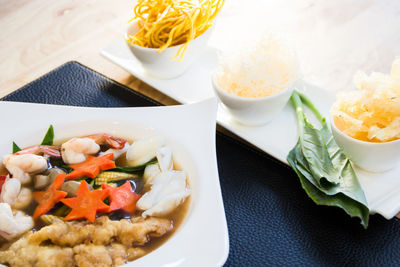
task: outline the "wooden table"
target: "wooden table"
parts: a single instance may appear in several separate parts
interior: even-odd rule
[[[317,85],[333,91],[352,88],[352,76],[357,69],[368,71],[389,71],[391,63],[396,56],[400,56],[400,0],[337,0],[333,1],[299,0],[264,1],[260,0],[227,0],[220,19],[221,25],[230,26],[231,31],[221,43],[235,44],[235,38],[241,38],[256,28],[264,28],[282,33],[292,41],[299,55],[304,79]],[[99,52],[111,42],[121,37],[126,22],[132,15],[134,1],[124,0],[113,1],[107,0],[0,0],[0,97],[6,95],[67,61],[76,60],[105,75],[166,105],[175,104],[174,100],[160,93],[102,57]]]
[[[245,5],[241,0],[226,0],[225,6],[219,17],[219,24],[214,33],[214,41],[221,50],[226,45],[236,44],[238,40],[245,39],[246,34],[257,33],[265,30],[277,32],[290,40],[298,52],[304,77],[307,81],[330,90],[336,90],[352,88],[352,76],[357,69],[368,71],[388,71],[395,56],[400,56],[400,0],[341,0],[329,1],[307,0],[283,0],[277,1],[247,0]],[[114,40],[123,36],[123,31],[127,21],[132,17],[135,0],[120,0],[116,1],[102,0],[0,0],[0,97],[10,93],[67,61],[76,60],[105,75],[166,105],[178,103],[132,76],[122,69],[103,58],[99,52]]]
[[[176,103],[175,101],[163,95],[100,56],[99,51],[111,41],[119,36],[123,26],[133,13],[134,1],[122,0],[115,1],[103,0],[93,1],[89,0],[81,1],[59,0],[55,1],[45,0],[0,0],[0,94],[0,98],[44,74],[56,67],[70,60],[76,60],[105,75],[119,82],[145,94],[167,105]]]
[[[227,0],[223,12],[220,16],[220,24],[228,25],[232,31],[228,35],[216,34],[226,39],[218,41],[232,44],[246,34],[262,28],[278,32],[291,40],[298,53],[304,77],[307,81],[330,90],[352,89],[352,76],[356,70],[375,71],[389,71],[391,63],[396,56],[400,56],[400,0],[341,0],[329,1],[307,0],[286,0],[276,1],[248,0],[245,5],[241,0]],[[167,105],[175,102],[106,60],[98,53],[113,40],[121,37],[127,20],[132,16],[134,1],[124,0],[113,1],[105,0],[0,0],[0,97],[11,92],[69,60],[76,60],[110,77]]]

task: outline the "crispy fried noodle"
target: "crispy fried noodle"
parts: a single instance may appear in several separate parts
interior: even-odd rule
[[[208,28],[212,26],[212,22],[219,12],[223,5],[224,0],[200,0],[196,1],[174,0],[139,0],[134,9],[135,16],[130,21],[138,19],[140,30],[133,36],[129,36],[128,41],[131,45],[135,44],[143,47],[152,48],[159,48],[158,52],[160,53],[169,47],[183,44],[179,49],[176,55],[173,59],[177,59],[179,57],[178,61],[181,61],[190,42],[205,32]]]

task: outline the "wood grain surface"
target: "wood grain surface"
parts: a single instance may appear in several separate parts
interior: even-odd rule
[[[62,0],[53,1],[49,0],[0,0],[0,97],[4,96],[62,64],[71,60],[76,60],[105,75],[119,82],[145,94],[167,105],[177,103],[170,99],[103,58],[99,53],[111,41],[119,37],[121,29],[132,14],[134,1],[122,0],[113,1],[105,0],[84,0],[80,1]]]
[[[400,0],[340,0],[330,1],[308,0],[285,0],[275,1],[249,0],[245,2],[238,0],[227,0],[213,36],[213,42],[217,48],[224,49],[224,44],[233,45],[250,33],[260,34],[261,29],[276,32],[288,38],[296,49],[300,60],[304,79],[318,86],[334,91],[352,88],[352,76],[356,70],[375,71],[389,71],[391,63],[396,56],[400,56]],[[6,95],[54,68],[70,60],[76,60],[112,78],[165,104],[174,104],[175,102],[106,60],[100,55],[100,51],[117,38],[121,38],[127,21],[133,14],[134,0],[56,0],[0,0],[0,97]]]

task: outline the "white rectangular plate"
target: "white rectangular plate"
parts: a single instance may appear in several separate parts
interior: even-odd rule
[[[211,85],[210,74],[217,66],[216,49],[209,48],[199,60],[183,75],[175,79],[165,80],[155,78],[146,73],[138,60],[133,56],[122,37],[100,52],[103,56],[161,92],[178,101],[185,104],[199,101],[215,96]],[[235,122],[221,104],[218,109],[217,122],[221,125],[260,149],[279,160],[287,164],[286,157],[288,153],[295,144],[298,138],[296,117],[293,109],[289,103],[277,117],[267,125],[260,127],[248,127]],[[400,165],[393,170],[385,173],[371,173],[355,168],[356,172],[366,196],[371,213],[378,213],[388,219],[394,217],[400,210]],[[304,83],[303,91],[309,96],[324,115],[328,117],[330,107],[334,100],[334,95],[330,92],[306,83]]]

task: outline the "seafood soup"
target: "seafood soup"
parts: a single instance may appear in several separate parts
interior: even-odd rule
[[[0,169],[0,264],[10,266],[118,266],[141,257],[162,245],[176,230],[182,222],[188,210],[191,191],[186,172],[174,160],[173,151],[161,135],[151,135],[138,139],[135,135],[125,139],[104,133],[72,137],[58,142],[54,142],[54,131],[51,125],[41,143],[42,144],[21,148],[14,142],[12,154],[4,155]]]

